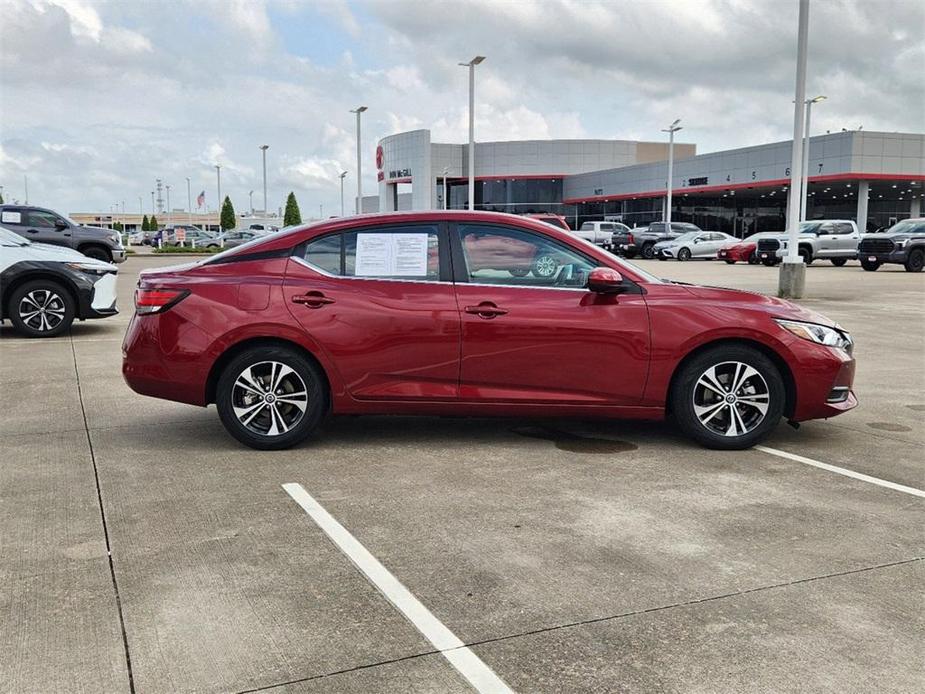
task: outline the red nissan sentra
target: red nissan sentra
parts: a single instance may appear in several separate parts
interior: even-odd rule
[[[141,272],[135,299],[136,309],[123,344],[123,375],[132,389],[142,394],[203,406],[214,403],[229,434],[254,449],[282,449],[310,437],[327,414],[377,414],[567,416],[657,420],[670,414],[685,433],[707,447],[740,450],[761,441],[785,418],[794,422],[837,415],[854,407],[852,338],[831,320],[789,302],[753,293],[663,281],[568,233],[525,217],[493,213],[441,211],[371,215],[331,220],[268,236],[195,263]]]

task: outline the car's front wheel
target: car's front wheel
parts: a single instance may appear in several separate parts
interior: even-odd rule
[[[876,261],[861,260],[861,265],[863,270],[871,272],[876,271],[880,267],[881,263]]]
[[[112,258],[109,252],[103,247],[94,245],[87,247],[81,249],[81,253],[87,257],[109,263],[112,262]]]
[[[774,363],[762,352],[744,345],[721,345],[702,352],[686,363],[674,380],[671,395],[671,404],[675,418],[683,432],[708,448],[734,450],[749,448],[764,439],[778,423],[784,412],[786,393],[782,377]]]
[[[686,261],[691,259],[691,251],[687,248],[682,248],[678,251],[677,258],[680,261]]]
[[[281,346],[252,347],[233,358],[222,372],[216,387],[216,404],[220,418],[227,431],[240,442],[255,449],[274,450],[289,448],[309,437],[318,427],[326,410],[327,396],[324,379],[310,361],[296,350]]]
[[[73,296],[60,284],[49,280],[41,279],[27,282],[15,290],[10,296],[8,306],[8,315],[14,327],[21,334],[29,338],[54,337],[63,333],[69,329],[75,317],[76,305]]]
[[[641,254],[644,259],[652,259],[655,255],[654,247],[654,243],[649,243],[642,246]]]
[[[925,266],[925,250],[918,248],[910,251],[906,261],[904,267],[907,272],[921,272]]]
[[[836,267],[840,267],[844,266],[847,262],[847,258],[833,258],[829,261]]]

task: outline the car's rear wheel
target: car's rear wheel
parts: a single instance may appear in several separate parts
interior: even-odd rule
[[[847,258],[833,258],[829,261],[836,267],[840,267],[844,266],[847,262]]]
[[[283,346],[253,347],[234,357],[222,372],[216,387],[216,404],[220,418],[227,431],[240,442],[255,449],[274,450],[289,448],[309,437],[317,428],[326,410],[327,395],[324,380],[315,367],[306,357],[294,350]]]
[[[680,261],[686,261],[691,259],[691,251],[687,248],[682,248],[678,251],[677,258]]]
[[[674,415],[683,432],[708,448],[732,450],[748,448],[765,438],[777,424],[784,412],[786,393],[782,377],[774,363],[760,351],[744,345],[721,345],[697,355],[687,363],[676,377],[672,386],[671,401]]]
[[[750,265],[756,265],[760,262],[757,256],[753,253],[748,257],[747,262]]]
[[[636,255],[636,251],[634,250],[627,250],[623,251],[623,256],[628,259],[633,259]]]
[[[772,267],[776,265],[777,263],[776,259],[768,258],[761,261],[764,265],[768,267]]]
[[[907,272],[921,272],[925,266],[925,250],[918,248],[910,251],[906,261],[904,267]]]
[[[808,266],[812,264],[813,260],[812,252],[809,248],[803,247],[798,250],[798,253],[802,260],[804,264]]]
[[[727,259],[726,258],[725,263],[730,265],[734,265],[736,262],[735,260]]]
[[[40,279],[27,282],[18,288],[11,294],[8,305],[8,315],[15,329],[21,334],[29,338],[52,337],[62,334],[70,328],[76,313],[76,305],[73,297],[61,284],[48,280]]]
[[[881,263],[876,261],[861,260],[861,265],[864,270],[871,272],[876,271],[880,267]]]
[[[641,250],[641,254],[644,259],[651,259],[655,256],[654,249],[654,243],[648,243],[643,246]]]

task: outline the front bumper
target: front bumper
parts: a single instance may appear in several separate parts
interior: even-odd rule
[[[112,256],[112,262],[117,263],[121,263],[125,261],[127,257],[126,251],[122,246],[117,248],[110,248],[110,252]]]
[[[873,262],[884,264],[905,264],[907,257],[906,248],[894,249],[893,251],[885,253],[875,253],[865,252],[859,249],[858,254],[858,259],[862,261]]]
[[[794,358],[791,364],[796,392],[792,418],[795,422],[833,417],[855,408],[859,404],[853,388],[856,363],[853,357],[843,350],[830,348],[807,341],[799,339],[789,345]]]

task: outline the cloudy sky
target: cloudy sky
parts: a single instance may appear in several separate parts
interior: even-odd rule
[[[23,197],[23,174],[29,174],[29,201],[67,212],[106,210],[123,200],[127,211],[138,211],[140,195],[147,213],[155,177],[172,184],[172,207],[186,206],[186,176],[192,179],[193,197],[204,188],[209,206],[216,204],[214,163],[222,164],[222,185],[239,212],[247,208],[250,189],[257,207],[262,201],[259,144],[268,144],[269,207],[274,210],[293,189],[306,216],[339,212],[339,171],[348,170],[348,201],[355,186],[354,106],[368,105],[364,120],[364,192],[375,191],[373,155],[377,138],[406,129],[431,128],[435,141],[464,142],[467,136],[467,75],[456,63],[480,53],[488,58],[477,70],[477,136],[479,140],[580,137],[659,139],[659,129],[679,116],[684,120],[680,140],[697,143],[700,153],[790,138],[797,16],[796,0],[716,0],[630,1],[392,0],[372,2],[277,0],[0,0],[0,185],[7,200]],[[812,0],[808,92],[829,96],[814,112],[814,131],[853,129],[917,132],[925,131],[925,3],[920,0]]]

